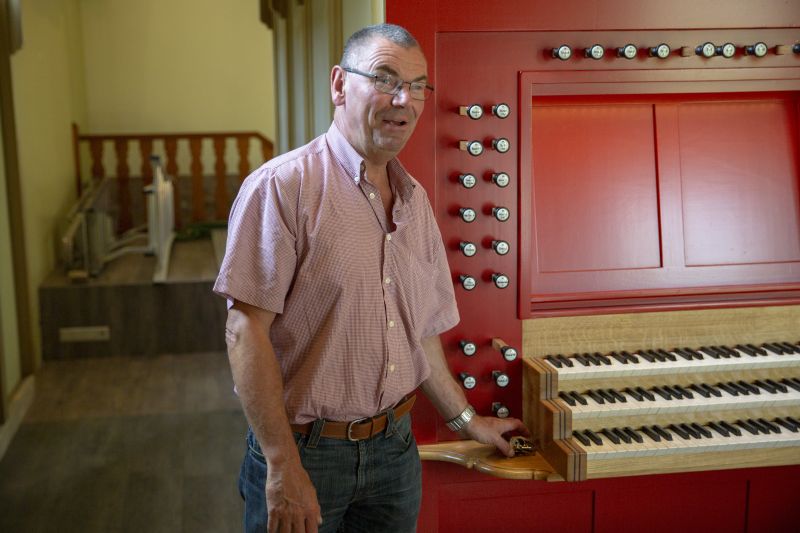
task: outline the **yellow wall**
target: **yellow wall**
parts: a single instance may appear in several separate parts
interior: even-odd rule
[[[88,110],[88,131],[93,132],[139,132],[257,130],[274,140],[274,99],[271,31],[259,19],[259,1],[253,0],[81,0]]]
[[[23,0],[21,5],[23,34],[23,47],[12,56],[11,61],[19,161],[28,267],[31,322],[34,326],[34,343],[39,354],[38,308],[37,287],[55,266],[54,236],[57,225],[75,198],[75,193],[70,122],[85,122],[84,99],[81,91],[81,57],[80,28],[78,12],[79,0]]]

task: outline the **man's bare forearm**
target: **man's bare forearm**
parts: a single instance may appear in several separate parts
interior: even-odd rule
[[[283,383],[279,365],[269,338],[269,329],[275,315],[237,301],[229,311],[226,327],[226,339],[233,378],[247,419],[257,439],[268,462],[272,464],[292,459],[299,460],[284,405],[283,392]]]
[[[422,343],[431,369],[429,377],[422,383],[420,388],[431,401],[436,409],[445,420],[449,420],[459,415],[467,405],[466,397],[451,374],[446,362],[441,342],[438,336],[423,339]]]

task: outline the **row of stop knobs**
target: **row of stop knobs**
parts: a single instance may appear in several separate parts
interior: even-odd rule
[[[518,353],[516,349],[506,344],[502,339],[494,338],[491,343],[495,350],[499,351],[505,361],[509,362],[513,361],[518,357]],[[501,370],[491,370],[491,379],[498,387],[503,388],[508,387],[510,380],[508,374]],[[475,342],[463,338],[459,343],[461,351],[465,356],[470,357],[475,355],[478,348]],[[476,387],[478,381],[476,377],[466,372],[459,372],[458,377],[464,388],[470,390]],[[501,418],[506,418],[509,414],[509,408],[500,402],[493,402],[492,406],[492,410],[495,415]]]
[[[707,58],[718,56],[728,59],[734,57],[739,49],[744,56],[765,57],[772,48],[775,55],[784,55],[790,53],[800,54],[800,42],[792,45],[776,45],[772,47],[763,42],[739,46],[729,42],[718,44],[711,42],[706,42],[696,46],[683,46],[678,49],[681,57],[688,57],[695,55]],[[630,60],[635,59],[639,54],[640,50],[636,45],[631,44],[609,49],[599,44],[595,44],[583,49],[583,57],[595,60],[599,60],[606,56],[607,50],[613,50],[616,57]],[[647,56],[660,59],[667,59],[673,52],[671,47],[665,43],[641,49]],[[568,60],[574,56],[571,46],[564,44],[550,49],[550,55],[554,58],[564,61]]]

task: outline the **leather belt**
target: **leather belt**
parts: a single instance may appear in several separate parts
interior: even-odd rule
[[[386,427],[388,419],[386,411],[371,417],[362,418],[348,422],[325,421],[320,436],[324,437],[354,441],[367,439],[383,431]],[[416,398],[414,394],[402,400],[393,408],[395,421],[411,411]],[[314,422],[303,424],[291,424],[292,431],[306,435],[311,433]]]

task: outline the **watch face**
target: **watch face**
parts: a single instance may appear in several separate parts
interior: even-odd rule
[[[482,108],[478,105],[472,105],[468,107],[468,113],[469,117],[476,120],[482,117],[483,112]]]
[[[767,54],[768,48],[766,44],[762,42],[761,42],[754,44],[754,52],[757,57],[763,57]]]
[[[502,119],[507,118],[510,113],[510,107],[506,104],[499,104],[494,107],[493,112],[497,117]]]
[[[664,59],[669,56],[670,52],[671,51],[669,46],[665,44],[661,44],[657,47],[656,52],[656,54],[659,58]]]

